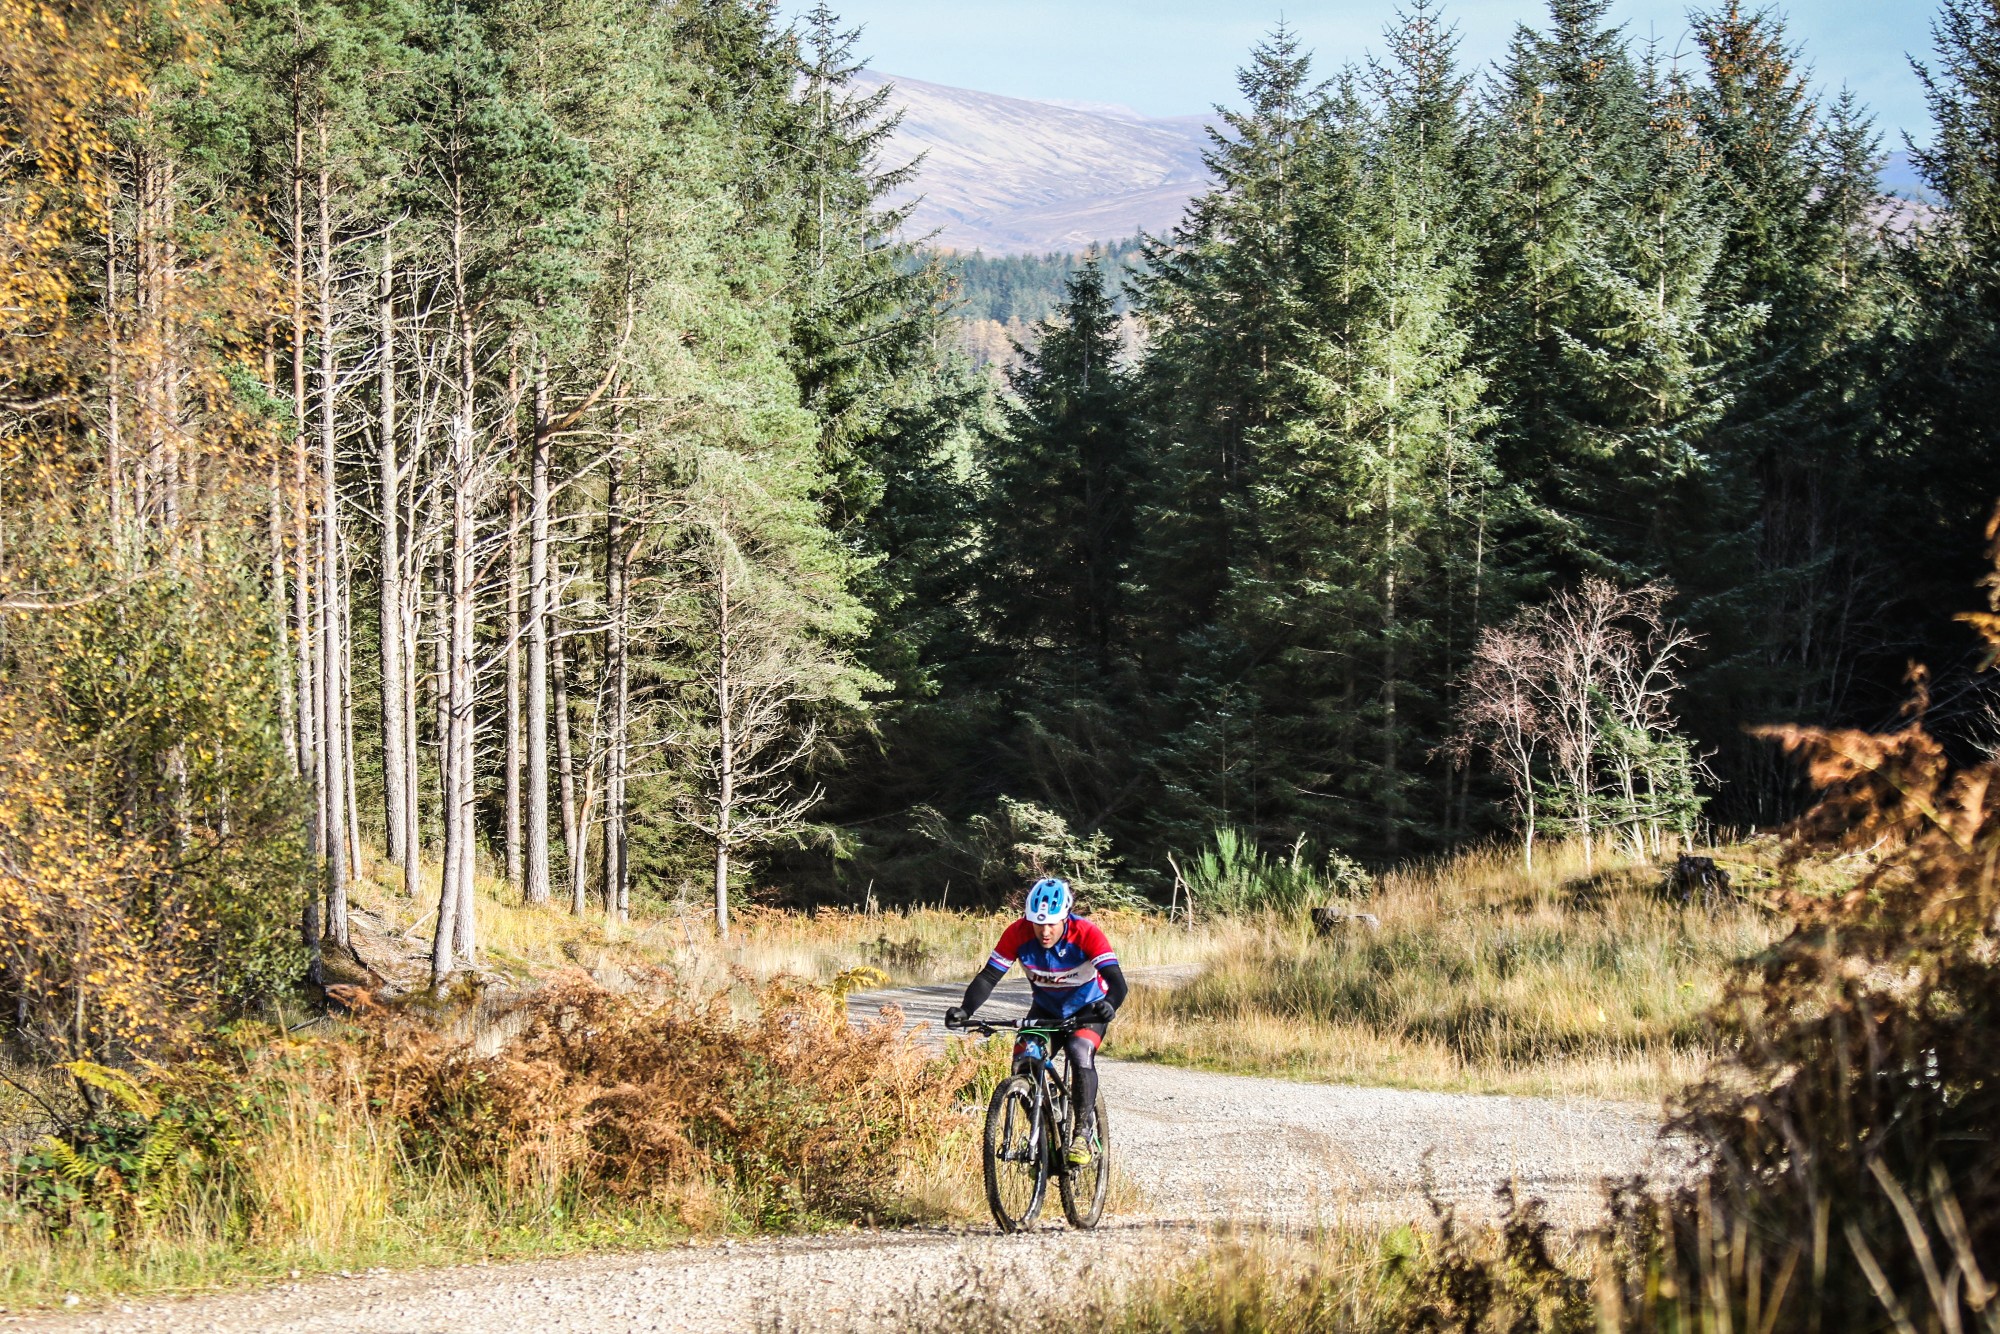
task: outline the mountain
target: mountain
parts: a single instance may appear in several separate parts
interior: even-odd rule
[[[1881,173],[1882,189],[1888,194],[1899,198],[1929,203],[1935,201],[1932,191],[1917,169],[1908,151],[1898,149],[1888,154]]]
[[[1141,230],[1162,232],[1178,220],[1188,200],[1208,185],[1201,154],[1208,142],[1202,117],[1150,118],[1116,105],[1039,102],[871,73],[857,80],[865,89],[893,85],[890,103],[904,114],[883,165],[896,166],[923,155],[917,175],[898,202],[916,201],[906,232],[914,238],[936,233],[932,244],[943,249],[1008,255],[1077,250],[1094,241],[1128,237]]]

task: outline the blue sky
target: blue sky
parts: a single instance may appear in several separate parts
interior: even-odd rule
[[[1234,100],[1233,72],[1250,45],[1281,16],[1298,30],[1326,73],[1380,45],[1380,33],[1395,13],[1395,0],[1286,0],[1282,4],[1235,0],[957,0],[833,0],[844,20],[866,26],[862,47],[874,67],[884,72],[1021,97],[1123,103],[1149,115],[1205,114],[1214,103]],[[1890,148],[1901,146],[1895,132],[1910,130],[1923,140],[1927,118],[1920,89],[1904,55],[1929,56],[1932,3],[1918,0],[1815,0],[1780,6],[1821,87],[1851,86],[1874,111]],[[1447,0],[1446,14],[1459,28],[1463,58],[1482,65],[1500,55],[1517,23],[1540,21],[1546,9],[1538,0]],[[1688,50],[1686,5],[1667,0],[1615,0],[1614,14],[1636,37],[1657,37],[1665,51]]]

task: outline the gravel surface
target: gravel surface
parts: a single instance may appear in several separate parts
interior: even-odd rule
[[[1558,1218],[1584,1222],[1600,1208],[1603,1178],[1676,1172],[1683,1154],[1659,1139],[1660,1116],[1650,1105],[1590,1099],[1541,1099],[1324,1085],[1204,1072],[1100,1058],[1120,1174],[1139,1191],[1147,1215],[1170,1220],[1283,1222],[1402,1221],[1430,1216],[1423,1187],[1467,1216],[1491,1213],[1496,1186],[1511,1179],[1524,1195],[1540,1195]],[[894,1004],[924,1040],[941,1042],[944,1011],[962,998],[963,985],[943,984],[855,995],[849,1013],[865,1020]],[[1026,1011],[1026,981],[1010,977],[981,1011],[981,1017],[1005,1017]],[[1177,985],[1188,973],[1173,967],[1129,970],[1135,986]]]
[[[316,1334],[323,1331],[363,1331],[367,1334],[519,1334],[654,1331],[690,1334],[757,1331],[835,1334],[903,1327],[912,1312],[947,1305],[964,1294],[1000,1290],[1030,1299],[1034,1293],[1076,1291],[1080,1279],[1099,1292],[1188,1255],[1187,1233],[1128,1224],[1105,1227],[1087,1247],[1053,1228],[1012,1237],[930,1230],[694,1245],[649,1254],[468,1266],[403,1273],[373,1272],[212,1297],[120,1304],[94,1313],[18,1318],[3,1327],[133,1334],[205,1330],[241,1334]]]
[[[906,1325],[911,1313],[1002,1284],[1011,1292],[1062,1292],[1088,1269],[1095,1290],[1184,1261],[1218,1225],[1407,1221],[1429,1217],[1423,1187],[1469,1214],[1490,1212],[1495,1186],[1507,1180],[1548,1200],[1557,1216],[1582,1222],[1599,1208],[1601,1179],[1639,1172],[1674,1173],[1681,1155],[1658,1139],[1659,1116],[1648,1106],[1600,1101],[1489,1097],[1305,1084],[1112,1061],[1102,1061],[1116,1165],[1139,1201],[1084,1246],[1068,1234],[1053,1203],[1037,1232],[1005,1238],[988,1229],[922,1230],[689,1245],[660,1253],[475,1266],[401,1274],[378,1272],[226,1295],[128,1304],[93,1312],[0,1317],[7,1327],[78,1331],[453,1331],[854,1331]],[[930,1042],[963,987],[948,984],[851,997],[852,1012],[870,1018],[895,1003]],[[1024,984],[999,990],[987,1014],[1017,1014],[1025,1004]],[[1179,975],[1133,969],[1135,984],[1172,985]]]

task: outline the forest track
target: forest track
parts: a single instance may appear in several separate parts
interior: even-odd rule
[[[1106,1293],[1128,1278],[1183,1262],[1220,1228],[1421,1221],[1431,1217],[1424,1190],[1465,1216],[1490,1215],[1501,1183],[1545,1199],[1557,1219],[1585,1223],[1601,1209],[1603,1179],[1679,1173],[1684,1154],[1659,1138],[1659,1116],[1645,1105],[1597,1100],[1496,1097],[1296,1083],[1105,1059],[1103,1075],[1120,1170],[1138,1200],[1081,1246],[1056,1217],[1022,1236],[1002,1237],[984,1227],[867,1232],[688,1245],[660,1252],[472,1266],[405,1273],[375,1272],[216,1296],[125,1303],[94,1312],[0,1317],[10,1328],[85,1331],[402,1331],[852,1331],[905,1327],[913,1314],[995,1281],[1019,1291]],[[869,1019],[893,1003],[928,1042],[963,987],[943,984],[850,997],[851,1011]],[[1019,1012],[1026,988],[1017,982],[995,994],[993,1013]],[[1171,983],[1178,977],[1133,969],[1135,985]]]

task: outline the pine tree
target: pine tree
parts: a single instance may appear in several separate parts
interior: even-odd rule
[[[1484,380],[1470,365],[1466,86],[1453,61],[1454,38],[1427,4],[1417,4],[1390,33],[1390,56],[1344,92],[1331,142],[1348,144],[1319,186],[1328,197],[1312,252],[1329,305],[1294,373],[1304,411],[1261,443],[1259,478],[1266,553],[1258,568],[1240,567],[1238,606],[1283,629],[1263,680],[1283,771],[1291,820],[1390,856],[1435,831],[1445,818],[1442,798],[1419,801],[1422,757],[1443,734],[1442,700],[1430,684],[1449,676],[1453,652],[1470,646],[1479,546],[1494,476],[1477,434],[1485,423]]]
[[[1478,205],[1485,213],[1481,236],[1479,360],[1489,368],[1491,401],[1500,407],[1490,435],[1498,466],[1522,483],[1526,503],[1514,517],[1529,579],[1603,561],[1603,535],[1576,507],[1579,464],[1603,448],[1593,439],[1612,419],[1600,381],[1581,352],[1611,315],[1591,275],[1609,261],[1609,232],[1636,183],[1648,138],[1646,102],[1621,30],[1606,26],[1607,0],[1552,0],[1548,32],[1519,29],[1480,117],[1478,149],[1482,168]]]
[[[1956,638],[1940,643],[1933,608],[1966,608],[1965,591],[1983,563],[1973,536],[2000,483],[2000,430],[1991,411],[2000,382],[2000,170],[2000,7],[1988,0],[1946,0],[1932,29],[1939,60],[1917,67],[1936,128],[1932,143],[1911,155],[1939,202],[1939,209],[1905,234],[1892,252],[1895,275],[1909,313],[1893,332],[1879,431],[1863,477],[1870,500],[1870,539],[1886,560],[1879,632],[1887,644],[1924,646],[1923,661],[1947,661],[1964,650]]]
[[[1294,354],[1306,300],[1302,234],[1307,165],[1324,112],[1324,91],[1312,81],[1310,58],[1282,24],[1256,47],[1236,80],[1247,109],[1223,112],[1205,160],[1216,183],[1169,236],[1150,243],[1135,287],[1149,345],[1140,392],[1148,421],[1149,459],[1142,526],[1147,536],[1141,571],[1151,632],[1159,640],[1162,665],[1176,659],[1171,644],[1187,627],[1210,625],[1219,611],[1231,566],[1257,527],[1247,465],[1250,434],[1289,413],[1282,386],[1283,367]]]
[[[1883,314],[1879,268],[1865,240],[1877,202],[1879,164],[1872,133],[1851,99],[1840,99],[1824,118],[1810,95],[1780,21],[1768,12],[1745,14],[1734,3],[1696,23],[1708,76],[1692,100],[1704,143],[1725,191],[1728,226],[1716,273],[1717,288],[1739,308],[1763,311],[1729,346],[1731,394],[1703,447],[1711,476],[1700,506],[1710,534],[1706,550],[1685,552],[1672,575],[1689,595],[1708,641],[1705,662],[1694,678],[1703,705],[1696,724],[1721,745],[1727,812],[1762,822],[1776,819],[1804,794],[1768,748],[1740,739],[1742,719],[1826,717],[1838,708],[1859,644],[1841,631],[1856,624],[1868,575],[1849,536],[1866,504],[1858,489],[1874,380],[1866,352]]]
[[[1307,247],[1316,202],[1311,176],[1327,114],[1326,95],[1294,33],[1281,25],[1254,48],[1237,81],[1247,107],[1221,113],[1206,160],[1215,182],[1168,237],[1148,240],[1132,287],[1148,349],[1133,389],[1142,424],[1132,602],[1135,639],[1146,676],[1138,707],[1119,726],[1151,777],[1134,804],[1146,817],[1121,829],[1153,843],[1202,840],[1213,823],[1257,822],[1269,799],[1259,694],[1244,681],[1260,650],[1242,637],[1243,624],[1227,625],[1232,573],[1251,562],[1261,539],[1254,452],[1258,435],[1298,411],[1289,367],[1300,354],[1314,303]]]
[[[1103,822],[1130,776],[1129,760],[1110,718],[1131,639],[1125,593],[1134,535],[1133,495],[1137,463],[1119,325],[1101,261],[1093,258],[1071,276],[1056,314],[1039,326],[1036,343],[1010,372],[998,430],[983,446],[986,482],[979,592],[982,625],[1007,664],[1003,703],[1017,722],[1010,744],[1018,780],[1032,783],[1035,797],[1089,829]]]

